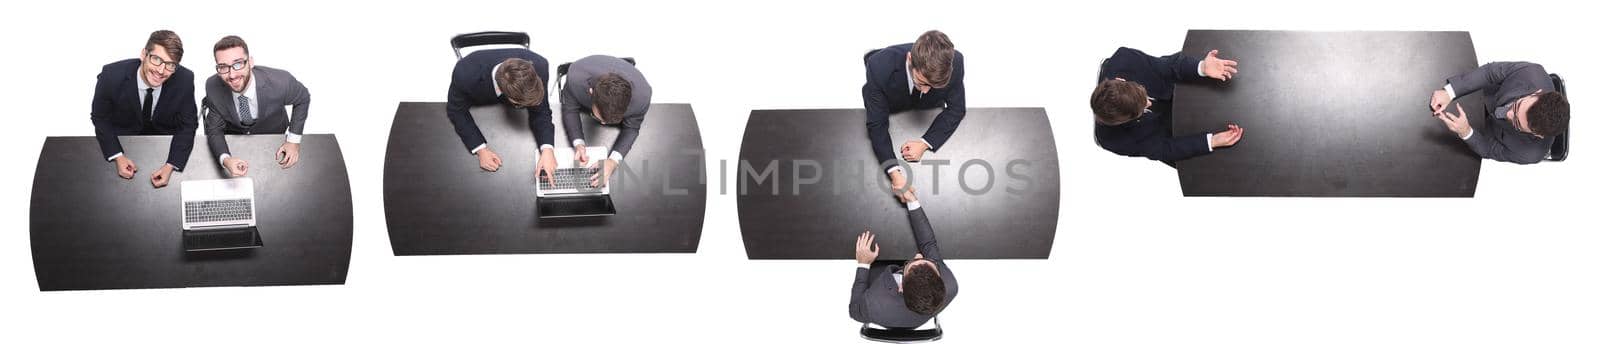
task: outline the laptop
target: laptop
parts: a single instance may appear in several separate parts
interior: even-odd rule
[[[182,219],[183,247],[186,252],[246,249],[263,246],[257,227],[253,180],[249,178],[183,181],[180,186],[182,197]]]
[[[615,215],[616,211],[610,195],[609,184],[597,188],[590,186],[590,177],[601,169],[600,167],[590,168],[579,165],[575,158],[575,154],[573,148],[556,148],[554,153],[557,164],[553,187],[540,176],[535,176],[538,213],[540,219],[606,216]],[[596,159],[602,159],[608,155],[607,147],[586,147],[586,152],[593,165]]]

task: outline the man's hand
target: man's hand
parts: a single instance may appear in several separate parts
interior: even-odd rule
[[[1440,120],[1453,132],[1460,138],[1465,139],[1472,131],[1469,120],[1466,118],[1465,113],[1460,104],[1456,104],[1457,113],[1453,114],[1448,111],[1444,111],[1434,116]]]
[[[224,160],[222,164],[231,177],[241,177],[246,175],[248,170],[248,163],[244,160],[230,155],[230,156]]]
[[[501,158],[493,151],[487,147],[482,148],[476,154],[480,163],[480,168],[485,171],[494,172],[500,168],[502,164]]]
[[[1430,100],[1430,108],[1435,117],[1442,114],[1446,109],[1451,100],[1450,96],[1444,89],[1434,90]]]
[[[890,174],[891,187],[894,192],[898,194],[907,187],[907,181],[904,175],[904,171],[903,170],[896,171]]]
[[[902,192],[897,192],[897,197],[901,203],[906,204],[917,201],[914,187],[909,187]]]
[[[160,168],[152,175],[151,180],[152,185],[156,188],[161,188],[167,186],[170,181],[170,176],[174,169],[173,165],[167,164],[162,164],[164,165]]]
[[[553,148],[541,149],[536,168],[536,176],[541,179],[548,182],[550,188],[555,186],[553,177],[556,172],[557,164],[555,157]]]
[[[1202,69],[1202,73],[1207,77],[1219,80],[1226,81],[1232,79],[1234,75],[1238,73],[1236,61],[1217,58],[1219,50],[1211,50],[1201,63]]]
[[[875,236],[868,230],[859,235],[856,244],[855,255],[856,261],[860,264],[871,265],[875,260],[879,253],[879,248],[877,244],[873,243]]]
[[[286,142],[278,149],[276,156],[281,167],[281,168],[286,169],[294,166],[298,162],[300,154],[300,144]]]
[[[1242,139],[1244,132],[1243,128],[1234,124],[1229,124],[1227,129],[1217,132],[1212,134],[1210,142],[1212,149],[1232,146]]]
[[[124,179],[131,179],[137,171],[137,166],[125,154],[114,159],[118,176]]]
[[[577,166],[589,166],[589,159],[587,155],[586,149],[586,145],[580,145],[574,145],[574,150],[575,158],[578,162]]]
[[[914,140],[909,140],[902,146],[900,151],[904,160],[910,162],[915,162],[920,161],[923,155],[930,147],[920,140],[912,139]]]
[[[615,160],[609,159],[603,159],[596,164],[603,164],[602,168],[590,177],[590,185],[593,187],[601,187],[608,184],[610,175],[614,172],[617,163]],[[589,168],[595,168],[595,166],[589,166]]]

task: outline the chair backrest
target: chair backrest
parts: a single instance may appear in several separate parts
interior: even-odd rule
[[[461,34],[456,36],[451,39],[451,45],[458,59],[462,57],[461,49],[474,46],[501,44],[510,44],[519,45],[525,48],[530,47],[530,38],[528,34],[524,32],[484,31],[480,32]]]
[[[1568,141],[1571,131],[1570,125],[1566,133],[1555,137],[1550,151],[1544,160],[1551,161],[1563,161],[1567,158],[1569,145]],[[1564,86],[1564,80],[1557,74],[1553,73],[1549,75],[1555,87],[1555,91],[1560,92],[1570,98]]]
[[[864,339],[873,341],[891,343],[924,343],[936,341],[942,339],[942,328],[936,316],[933,320],[934,326],[928,329],[896,329],[892,328],[884,329],[874,328],[864,323],[859,332]]]

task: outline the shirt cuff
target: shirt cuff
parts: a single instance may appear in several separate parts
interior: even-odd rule
[[[1200,63],[1197,64],[1197,74],[1201,77],[1207,77],[1205,76],[1203,67],[1204,65],[1204,60],[1202,59]]]
[[[1475,135],[1475,130],[1469,128],[1469,133],[1461,138],[1464,140],[1470,139],[1470,138],[1474,133]]]
[[[586,146],[586,142],[582,139],[574,139],[573,141],[572,139],[572,144],[574,147],[579,146]]]
[[[870,264],[864,264],[858,263],[857,266],[857,268],[870,270]]]
[[[219,155],[218,162],[221,165],[225,168],[226,168],[226,164],[225,162],[230,156],[231,158],[231,154],[227,153],[222,153],[224,154]]]
[[[886,169],[886,174],[892,174],[895,172],[902,171],[903,169],[902,167],[897,164]]]
[[[123,152],[119,152],[107,158],[107,161],[114,161],[115,159],[124,155]]]
[[[1211,145],[1213,133],[1209,133],[1207,134],[1206,135],[1206,140],[1208,148],[1208,152],[1212,152],[1214,151],[1214,147],[1212,147],[1212,143]]]
[[[623,156],[620,152],[616,151],[612,151],[608,157],[611,160],[615,161],[619,163],[623,160]]]
[[[286,133],[286,142],[298,144],[302,142],[302,135],[293,133]]]
[[[486,148],[488,144],[484,143],[470,150],[471,153],[475,155],[481,150]]]
[[[1447,93],[1450,99],[1453,100],[1456,98],[1456,94],[1454,90],[1453,91],[1453,86],[1449,84],[1444,85],[1444,89]]]
[[[930,150],[933,150],[937,151],[936,147],[935,147],[924,138],[918,138],[918,140],[928,146]]]
[[[544,150],[545,149],[552,149],[555,147],[551,144],[544,144],[539,146],[540,151]]]
[[[918,209],[922,207],[921,206],[920,201],[912,201],[908,203],[907,204],[907,210],[909,211],[913,211]]]

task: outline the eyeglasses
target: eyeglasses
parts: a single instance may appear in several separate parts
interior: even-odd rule
[[[215,66],[217,74],[225,74],[231,71],[238,71],[243,70],[246,66],[247,59],[240,58],[236,60],[230,64],[218,64]]]
[[[166,61],[160,57],[153,54],[147,54],[146,59],[147,63],[152,67],[161,68],[167,71],[175,71],[178,66],[178,62],[174,62]]]

